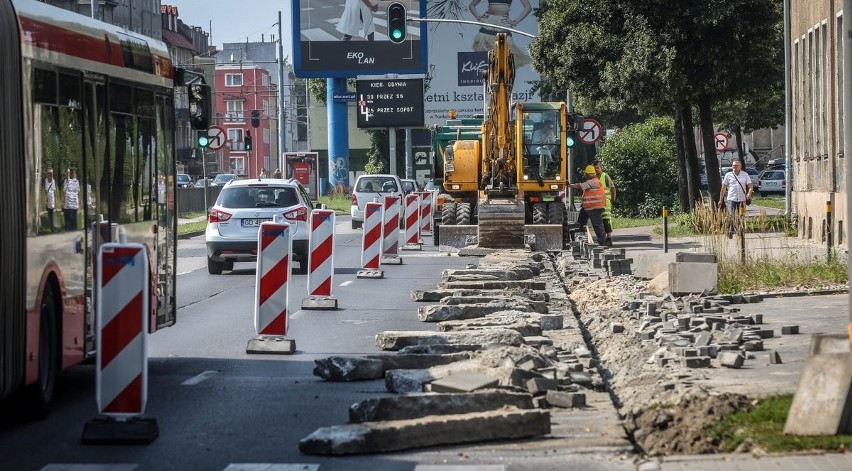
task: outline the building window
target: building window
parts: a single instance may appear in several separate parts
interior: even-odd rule
[[[228,129],[228,137],[230,144],[230,149],[233,151],[244,151],[243,137],[244,129],[235,128],[237,129]]]
[[[225,120],[228,122],[241,122],[245,120],[244,113],[244,100],[226,100],[226,111]]]
[[[263,131],[263,140],[264,144],[269,144],[270,142],[270,131],[268,128],[264,128]]]
[[[242,74],[225,74],[225,85],[228,86],[234,86],[234,87],[243,85],[243,79]]]

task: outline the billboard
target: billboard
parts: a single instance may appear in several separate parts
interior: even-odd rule
[[[456,109],[457,117],[462,118],[484,113],[483,79],[481,72],[487,69],[487,51],[493,49],[496,30],[476,25],[451,23],[429,22],[428,45],[430,82],[424,98],[426,124],[443,124],[447,118],[449,109]],[[483,0],[428,0],[427,17],[474,21],[502,25],[534,35],[538,34],[538,20],[531,12],[540,5],[538,0],[509,0],[502,2]],[[539,74],[531,68],[528,47],[533,39],[516,34],[510,36],[510,47],[514,55],[516,70],[512,101],[538,101],[538,95],[532,93],[532,83],[539,80]]]
[[[424,125],[423,100],[423,79],[391,79],[389,80],[358,80],[356,86],[357,104],[358,108],[357,117],[357,128],[421,127]]]
[[[293,61],[294,71],[297,76],[318,78],[333,77],[354,77],[360,75],[403,74],[425,74],[427,70],[426,36],[427,32],[426,23],[410,20],[422,17],[426,7],[426,0],[291,0],[293,12]],[[408,21],[404,38],[400,43],[392,42],[388,36],[388,8],[396,2],[406,7]]]

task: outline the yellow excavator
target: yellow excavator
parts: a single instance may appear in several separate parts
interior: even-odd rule
[[[467,139],[459,132],[459,138],[443,150],[443,185],[446,195],[442,208],[442,237],[453,224],[477,224],[478,246],[490,248],[524,248],[525,235],[535,235],[539,245],[561,250],[565,236],[566,210],[560,194],[566,189],[567,151],[566,145],[567,117],[565,102],[511,103],[512,89],[515,76],[514,62],[505,33],[497,33],[494,50],[488,53],[488,69],[485,75],[485,110],[479,140]]]

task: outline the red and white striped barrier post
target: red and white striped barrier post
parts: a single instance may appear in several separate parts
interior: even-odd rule
[[[383,207],[383,233],[382,256],[382,264],[389,264],[398,265],[402,263],[399,253],[400,206],[401,197],[393,195],[384,196]]]
[[[288,318],[289,278],[291,270],[292,236],[291,225],[279,220],[275,222],[265,222],[261,224],[258,234],[255,299],[255,314],[254,318],[257,337],[248,341],[246,353],[263,353],[290,354],[295,351],[295,340],[285,338],[288,326]]]
[[[319,209],[313,209],[309,221],[310,225],[307,286],[309,298],[303,299],[301,308],[307,310],[332,310],[337,308],[337,300],[332,297],[334,262],[333,252],[334,244],[335,214],[333,210]]]
[[[420,223],[419,219],[420,213],[420,195],[416,193],[412,193],[405,196],[405,244],[403,250],[421,250],[420,231]]]
[[[96,396],[99,413],[104,415],[85,424],[82,439],[83,444],[148,444],[158,437],[158,427],[155,419],[140,417],[144,412],[147,400],[147,326],[149,310],[149,286],[150,274],[147,253],[144,245],[136,243],[105,243],[100,246],[96,284],[96,314],[97,318],[96,359]]]
[[[382,214],[383,203],[375,202],[368,202],[365,206],[363,229],[361,261],[362,269],[356,273],[356,278],[383,278],[383,273],[381,269],[382,235],[382,225],[383,221]]]
[[[432,192],[420,192],[421,197],[420,202],[420,228],[421,236],[426,233],[432,234]]]

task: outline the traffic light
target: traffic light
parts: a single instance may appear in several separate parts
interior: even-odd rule
[[[575,146],[576,142],[576,137],[575,132],[571,131],[567,132],[566,145],[568,148],[572,148]]]
[[[260,114],[259,110],[253,110],[251,113],[251,126],[254,128],[258,128],[260,124]]]
[[[211,96],[211,91],[209,86],[205,84],[191,84],[187,86],[189,102],[190,123],[193,130],[206,130],[210,124]]]
[[[199,131],[197,135],[197,143],[200,148],[205,149],[209,146],[210,142],[210,138],[206,130],[202,131]]]
[[[405,6],[397,1],[388,6],[388,35],[391,42],[396,43],[400,43],[404,41],[406,36],[406,27],[407,15]]]
[[[244,149],[247,151],[251,151],[252,147],[252,140],[250,132],[250,130],[246,130],[245,134],[244,143]]]
[[[567,129],[570,131],[578,131],[582,129],[584,118],[583,116],[577,113],[573,112],[569,112],[567,116]]]

